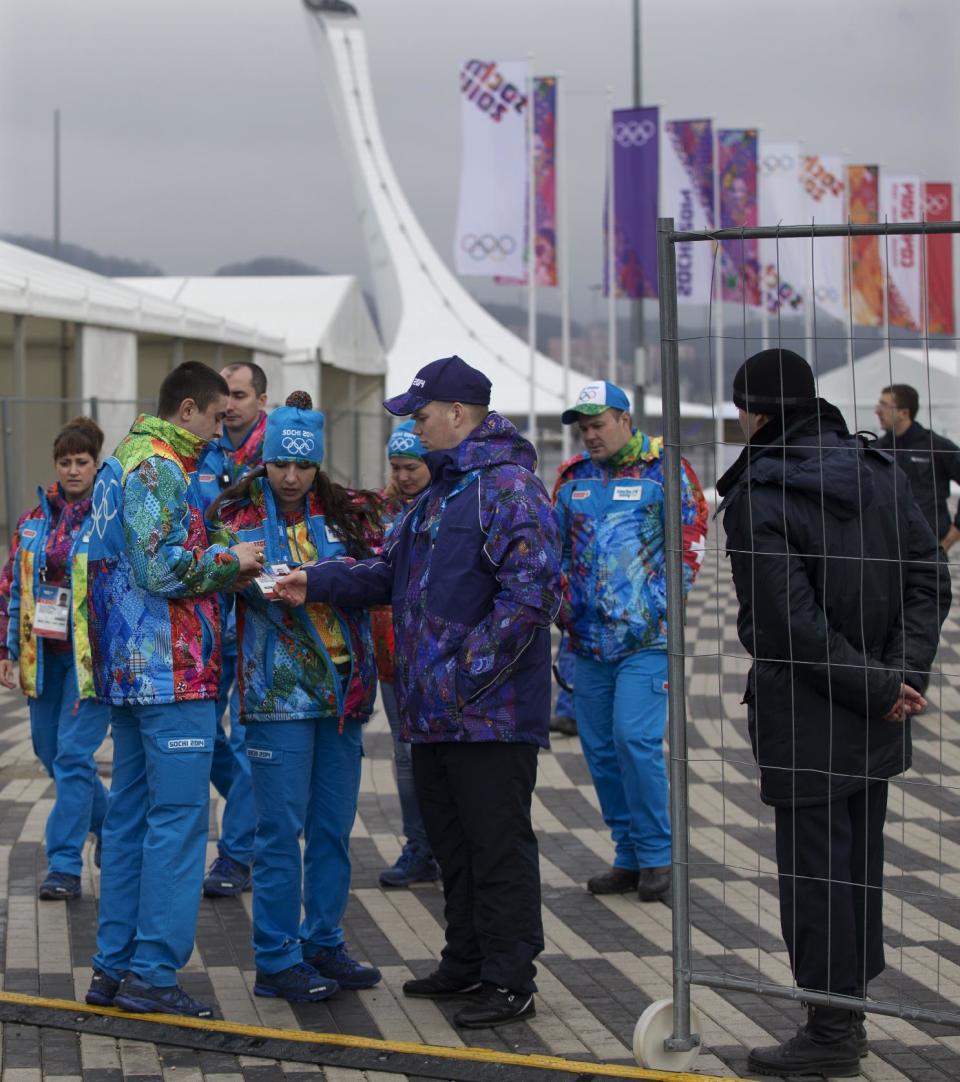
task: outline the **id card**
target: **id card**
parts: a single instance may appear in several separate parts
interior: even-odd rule
[[[34,634],[39,637],[49,638],[63,641],[69,637],[69,623],[71,607],[71,589],[45,584],[39,584],[36,593],[36,601],[33,628]]]
[[[275,586],[277,579],[291,574],[293,569],[289,564],[280,562],[281,563],[266,564],[261,575],[254,580],[257,586],[265,598],[269,600],[276,600]]]

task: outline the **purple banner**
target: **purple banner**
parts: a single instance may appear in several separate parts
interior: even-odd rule
[[[616,296],[632,298],[657,298],[657,266],[656,221],[658,209],[659,149],[659,121],[657,107],[613,111],[612,128]],[[609,290],[607,265],[609,260],[605,259],[605,291]],[[605,222],[605,253],[607,243]]]
[[[721,229],[756,226],[758,222],[757,179],[758,149],[758,133],[756,129],[718,130],[718,175]],[[757,307],[761,302],[759,272],[759,243],[755,240],[724,241],[721,246],[721,299]]]

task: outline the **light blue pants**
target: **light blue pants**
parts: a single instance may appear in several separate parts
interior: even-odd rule
[[[577,656],[575,671],[575,706],[580,740],[595,786],[605,823],[610,828],[615,845],[614,867],[632,869],[667,866],[672,861],[667,778],[662,747],[667,713],[667,654],[663,651],[643,650],[609,663]]]
[[[89,831],[99,836],[107,805],[107,791],[97,775],[94,754],[104,740],[109,722],[109,708],[92,700],[80,700],[73,654],[44,651],[42,695],[28,700],[32,741],[35,753],[55,783],[55,801],[46,824],[46,844],[48,871],[80,876],[82,870],[82,849]]]
[[[274,974],[325,948],[334,947],[345,941],[340,923],[348,901],[351,874],[349,839],[357,808],[361,773],[362,735],[360,722],[346,721],[340,734],[336,717],[288,722],[262,722],[247,724],[247,754],[251,765],[257,816],[253,869],[253,942],[257,969]],[[305,843],[302,864],[299,842],[302,833]],[[301,890],[305,917],[300,924]]]
[[[193,946],[204,871],[204,859],[208,828],[210,771],[216,724],[214,701],[191,701],[165,705],[110,707],[114,749],[113,780],[103,832],[100,911],[94,966],[119,980],[128,969],[153,986],[171,986],[177,983],[177,971],[187,963]]]
[[[560,675],[567,684],[573,686],[575,669],[575,657],[569,646],[569,640],[566,640],[563,648],[559,653],[557,660],[557,667]],[[575,718],[575,710],[574,693],[559,686],[554,711],[555,716]]]
[[[382,702],[392,734],[394,747],[394,760],[398,793],[401,808],[402,832],[406,840],[406,846],[421,858],[430,858],[431,851],[420,811],[414,783],[410,743],[399,740],[400,721],[394,688],[391,682],[381,681],[380,685]]]
[[[249,763],[245,754],[245,728],[239,720],[239,693],[236,679],[237,653],[223,655],[217,707],[217,725],[210,781],[225,801],[221,835],[218,841],[218,853],[248,865],[252,862],[256,817]],[[229,707],[230,731],[225,730],[223,721]]]

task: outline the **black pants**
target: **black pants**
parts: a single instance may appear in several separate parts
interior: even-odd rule
[[[528,743],[414,744],[412,748],[413,773],[418,801],[430,846],[441,867],[445,900],[446,938],[439,969],[450,978],[467,981],[481,979],[518,992],[536,991],[534,959],[544,948],[542,921],[538,848],[531,822],[531,796],[536,780],[538,748]]]
[[[887,803],[887,781],[878,781],[853,794],[828,804],[794,808],[776,808],[776,842],[782,929],[797,984],[802,988],[844,994],[859,994],[884,968],[882,909],[883,832]]]

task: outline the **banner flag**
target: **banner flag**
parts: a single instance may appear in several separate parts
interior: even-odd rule
[[[853,319],[855,326],[882,326],[884,318],[883,293],[883,270],[881,258],[881,238],[874,236],[857,236],[850,239],[852,277],[851,284]],[[879,206],[879,168],[875,165],[849,165],[846,171],[848,218],[854,224],[874,224],[878,222]]]
[[[758,129],[718,130],[718,171],[720,228],[755,227],[758,223],[757,182]],[[759,246],[756,239],[723,242],[721,246],[721,299],[757,307],[761,303],[759,277]]]
[[[708,119],[667,121],[664,125],[663,158],[663,177],[665,213],[674,216],[677,231],[708,231],[714,229],[714,155],[712,122]],[[679,303],[710,304],[714,262],[713,244],[687,241],[676,243],[677,298]]]
[[[932,334],[943,334],[953,336],[955,332],[953,249],[953,234],[930,235],[926,239],[927,312],[928,331]],[[952,220],[952,183],[925,183],[925,219],[931,222]]]
[[[556,185],[557,77],[535,77],[534,82],[534,158],[536,235],[535,242],[537,275],[535,283],[539,286],[557,286]],[[526,227],[528,207],[527,202],[524,219],[524,270],[519,277],[498,274],[495,278],[496,284],[526,285],[527,248],[528,238]]]
[[[521,276],[524,272],[524,253],[528,162],[526,129],[528,101],[529,65],[527,61],[488,61],[473,59],[463,64],[460,74],[461,107],[463,139],[459,204],[455,235],[454,261],[458,274],[488,276],[500,275]]]
[[[761,223],[766,226],[802,224],[806,218],[803,193],[800,183],[800,153],[798,143],[761,143],[759,150],[759,213]],[[781,309],[794,312],[802,311],[804,284],[807,278],[808,242],[798,238],[780,239],[760,241],[761,277],[764,304],[769,312],[774,313]]]
[[[923,324],[919,235],[889,235],[886,246],[888,265],[888,319],[890,325],[918,331]],[[881,212],[888,222],[919,222],[923,213],[920,179],[915,176],[883,176],[881,186]]]
[[[807,155],[801,158],[801,183],[806,196],[806,220],[818,224],[845,224],[843,162],[840,156]],[[847,266],[847,239],[843,237],[831,238],[817,237],[813,244],[813,264],[812,287],[817,309],[839,320],[849,321],[846,290]]]
[[[617,297],[657,298],[658,267],[657,262],[656,223],[658,209],[659,153],[659,111],[657,107],[614,110],[611,132],[613,146],[615,287]],[[608,250],[608,215],[605,207],[604,233],[605,239],[604,252]],[[604,276],[605,294],[610,293],[606,258]]]

